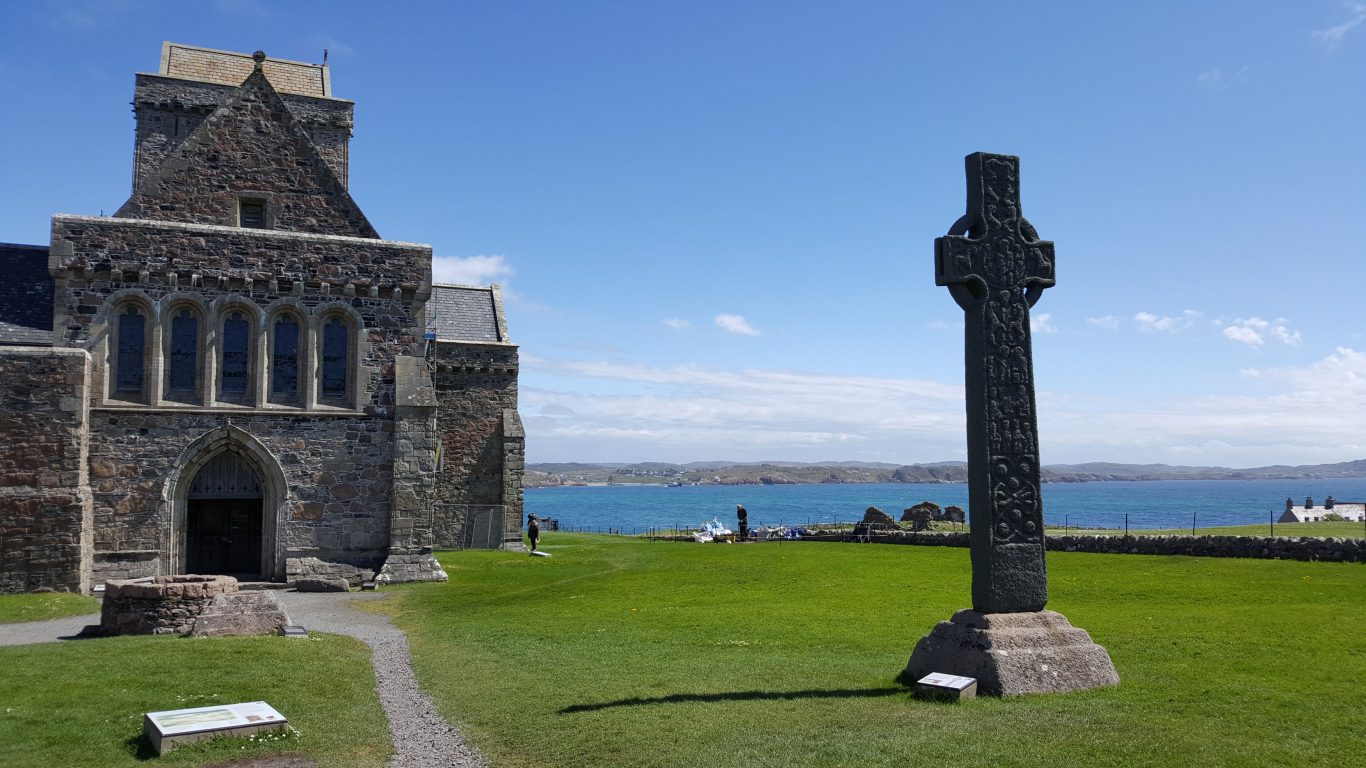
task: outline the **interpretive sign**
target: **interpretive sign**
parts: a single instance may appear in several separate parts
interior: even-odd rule
[[[144,719],[144,732],[158,756],[177,746],[224,735],[247,735],[266,731],[283,730],[287,725],[288,720],[265,701],[250,702],[146,713]]]
[[[952,700],[975,698],[977,689],[977,679],[970,677],[953,675],[945,673],[932,673],[917,681],[917,691],[922,697]]]

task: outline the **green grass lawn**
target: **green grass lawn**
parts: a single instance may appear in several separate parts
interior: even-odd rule
[[[20,622],[41,621],[98,612],[100,608],[99,601],[91,597],[67,593],[27,593],[0,596],[0,624]]]
[[[536,766],[1271,766],[1360,764],[1366,748],[1366,568],[1359,564],[1050,553],[1052,607],[1107,646],[1123,680],[1117,688],[1066,695],[977,700],[959,705],[921,703],[895,682],[918,638],[969,600],[969,562],[967,549],[821,543],[744,545],[700,545],[551,532],[543,538],[552,559],[489,550],[442,553],[450,584],[407,587],[383,606],[409,634],[419,677],[446,715],[501,767]]]
[[[267,701],[287,717],[298,732],[270,739],[221,739],[176,749],[154,762],[159,765],[194,766],[234,758],[285,752],[305,753],[327,768],[373,768],[386,765],[391,754],[387,726],[378,701],[368,647],[351,638],[315,634],[305,640],[265,637],[190,638],[134,636],[0,648],[0,765],[9,768],[79,768],[141,765],[151,756],[140,737],[144,712],[260,700]],[[4,596],[1,606],[15,596]]]

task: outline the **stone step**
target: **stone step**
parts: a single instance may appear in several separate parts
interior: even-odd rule
[[[285,582],[247,581],[238,581],[238,587],[239,591],[255,590],[283,590],[288,588],[289,584]]]

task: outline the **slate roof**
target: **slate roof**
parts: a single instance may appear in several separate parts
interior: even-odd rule
[[[1334,506],[1331,510],[1319,503],[1310,509],[1297,505],[1290,510],[1285,511],[1277,521],[1286,523],[1295,522],[1310,522],[1321,521],[1326,514],[1335,513],[1348,521],[1361,522],[1366,515],[1366,503],[1358,502],[1335,502]]]
[[[494,288],[436,284],[432,290],[432,295],[427,307],[429,328],[435,331],[437,341],[492,342],[506,342],[499,315],[500,307]]]
[[[0,310],[0,344],[12,344],[50,346],[52,342],[53,304],[53,282],[48,270],[48,246],[0,243]]]

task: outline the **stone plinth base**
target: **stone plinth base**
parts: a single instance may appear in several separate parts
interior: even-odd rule
[[[928,674],[937,672],[977,678],[979,693],[999,696],[1076,691],[1119,684],[1118,675],[1106,650],[1092,640],[1087,632],[1074,626],[1062,615],[1053,611],[986,614],[967,609],[958,611],[949,621],[939,622],[932,631],[918,642],[902,678],[912,683]]]
[[[402,554],[396,553],[389,555],[375,580],[380,583],[436,582],[444,582],[449,579],[433,555],[429,552],[422,553]]]
[[[290,624],[288,615],[271,592],[263,591],[252,591],[223,594],[215,597],[195,619],[191,632],[193,636],[258,635],[276,632],[279,627]]]

